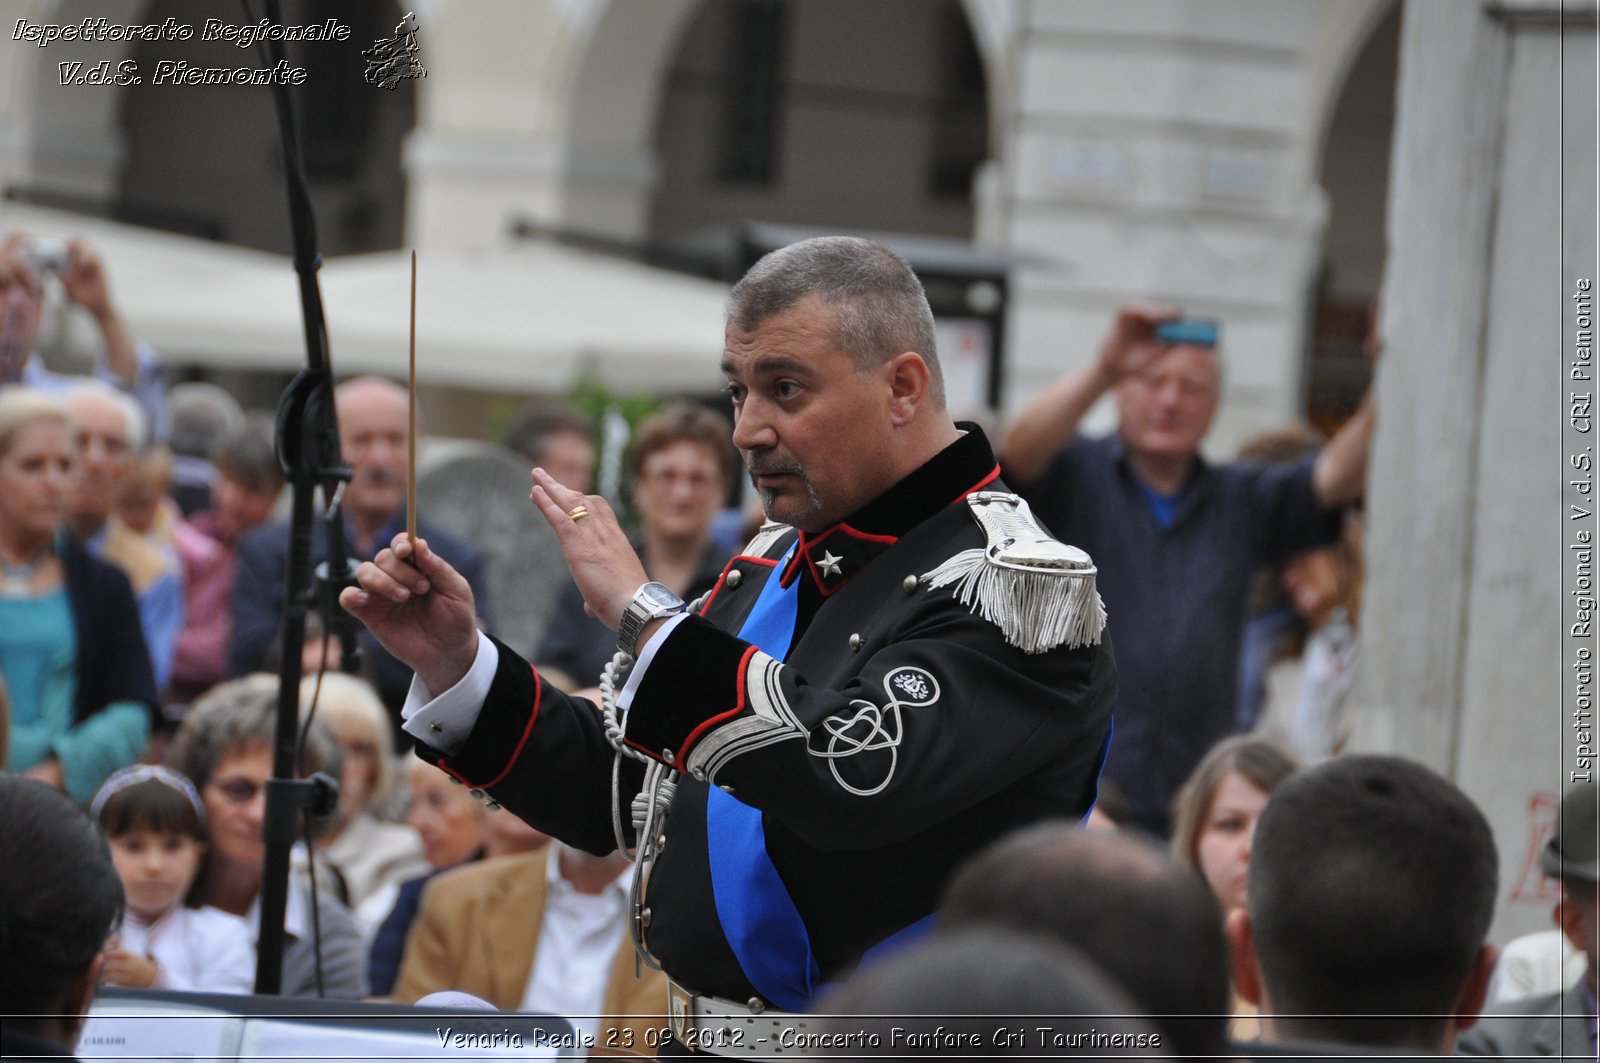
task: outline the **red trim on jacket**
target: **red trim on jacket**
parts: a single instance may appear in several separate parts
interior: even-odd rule
[[[760,650],[751,644],[742,655],[738,667],[737,690],[736,704],[732,709],[707,719],[690,732],[677,755],[680,764],[686,763],[689,752],[709,730],[741,714],[748,704],[747,689],[748,669],[752,658]]]
[[[726,582],[727,576],[737,562],[743,561],[774,569],[777,565],[777,560],[747,555],[737,555],[729,560],[717,582],[707,596],[698,615],[705,616]]]
[[[959,495],[953,500],[952,504],[960,502],[989,485],[1000,477],[1001,471],[998,462],[991,472],[976,484]]]
[[[539,714],[542,697],[542,682],[536,669],[530,664],[535,686],[535,697],[528,721],[520,738],[501,772],[488,782],[481,784],[474,784],[464,776],[452,768],[442,759],[437,764],[451,776],[461,782],[477,789],[486,789],[499,783],[505,778],[519,758],[528,741]]]

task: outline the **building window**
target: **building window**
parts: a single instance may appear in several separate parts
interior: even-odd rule
[[[940,76],[933,99],[931,154],[928,176],[928,194],[937,199],[971,199],[974,171],[988,157],[988,138],[985,77],[982,62],[963,10],[956,2],[943,5],[940,15],[938,39]]]
[[[717,148],[716,179],[722,183],[771,186],[778,178],[784,100],[786,44],[789,19],[788,0],[737,0],[731,7],[724,66],[725,71]]]

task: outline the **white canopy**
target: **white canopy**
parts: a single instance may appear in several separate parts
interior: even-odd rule
[[[617,391],[708,392],[718,387],[725,285],[543,242],[520,241],[499,248],[419,250],[417,361],[422,383],[520,393],[564,391],[584,373],[593,373]],[[305,362],[297,281],[290,258],[56,211],[0,203],[0,232],[24,230],[45,238],[81,236],[95,243],[105,258],[114,296],[136,332],[174,366],[291,371]],[[333,366],[341,376],[364,371],[404,377],[409,323],[409,252],[400,251],[329,259],[320,274]],[[92,350],[80,323],[74,323],[68,349]]]

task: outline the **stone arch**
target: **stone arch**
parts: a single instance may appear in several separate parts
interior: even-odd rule
[[[1313,58],[1309,97],[1312,101],[1311,143],[1315,146],[1316,161],[1320,163],[1328,132],[1353,66],[1371,41],[1373,34],[1382,22],[1401,5],[1402,0],[1353,0],[1331,8],[1328,30],[1321,40],[1321,46]]]
[[[695,6],[695,0],[658,0],[644,5],[612,0],[573,8],[572,62],[567,74],[566,105],[561,137],[564,146],[563,225],[578,231],[626,240],[639,240],[646,232],[650,196],[657,174],[650,140],[664,71]]]
[[[1014,28],[1008,13],[1011,9],[999,0],[960,0],[984,69],[988,101],[990,157],[992,162],[999,162],[1004,156],[1006,131],[1011,127],[1008,119],[1013,105],[1011,43]]]
[[[260,47],[241,48],[227,40],[204,41],[198,37],[184,42],[139,43],[132,51],[147,82],[122,90],[121,119],[126,148],[117,186],[117,217],[133,222],[275,252],[288,252],[291,238],[285,222],[283,156],[274,91],[264,86],[158,87],[151,79],[162,63],[186,63],[193,67],[264,67],[268,62]],[[350,32],[344,40],[285,44],[282,49],[288,63],[304,71],[305,83],[289,91],[295,105],[301,164],[316,216],[318,245],[325,254],[338,255],[387,249],[400,245],[404,190],[399,170],[400,144],[414,118],[416,80],[403,80],[390,92],[365,81],[362,48],[390,35],[405,13],[398,0],[356,0],[340,5],[336,17]],[[251,21],[242,8],[217,7],[211,0],[152,0],[144,14],[149,21],[169,16],[198,29],[212,18],[231,24]],[[285,25],[313,25],[332,15],[312,0],[284,0],[282,14]]]
[[[1318,109],[1309,130],[1312,151],[1311,178],[1321,198],[1326,220],[1309,297],[1309,337],[1301,370],[1303,403],[1309,418],[1323,430],[1331,430],[1352,411],[1371,378],[1370,366],[1361,355],[1369,324],[1369,310],[1381,284],[1386,253],[1385,238],[1401,5],[1384,0],[1348,14],[1347,32],[1331,41],[1327,64],[1315,68]]]
[[[566,102],[560,133],[564,171],[562,179],[562,224],[572,230],[633,242],[643,240],[648,233],[652,194],[661,173],[652,143],[664,78],[684,31],[698,7],[698,0],[654,0],[647,4],[597,0],[568,8],[572,60],[562,75],[566,86],[555,95]],[[991,158],[1000,158],[1005,146],[998,141],[1009,124],[1001,119],[1005,109],[1010,30],[1004,6],[994,0],[957,0],[965,13],[985,71],[988,93]]]

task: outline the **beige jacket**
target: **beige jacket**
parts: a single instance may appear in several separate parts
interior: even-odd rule
[[[393,998],[409,1004],[430,993],[453,988],[481,997],[503,1010],[514,1011],[520,1007],[538,944],[547,892],[547,863],[554,845],[539,850],[482,861],[439,875],[424,890],[421,907],[409,935]],[[618,947],[602,1008],[603,1015],[617,1017],[615,1022],[602,1022],[593,1055],[618,1054],[605,1051],[609,1044],[632,1045],[632,1050],[619,1054],[652,1056],[666,1022],[667,993],[665,975],[653,970],[636,977],[634,951],[625,929],[619,932]]]

